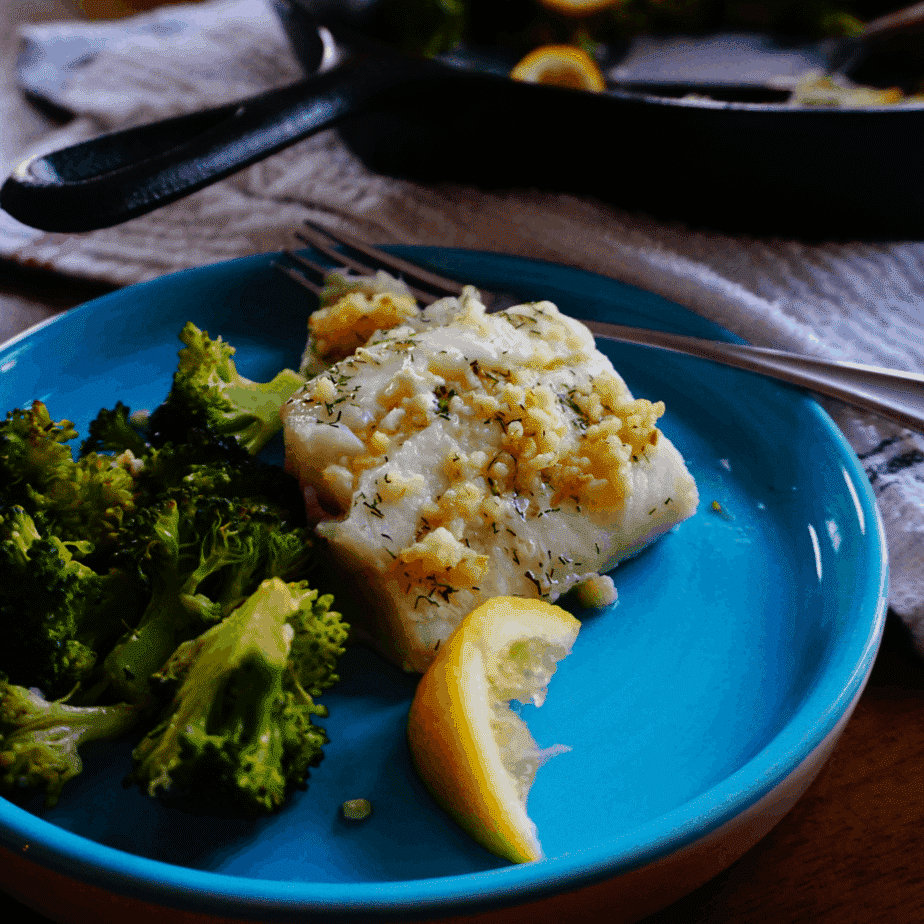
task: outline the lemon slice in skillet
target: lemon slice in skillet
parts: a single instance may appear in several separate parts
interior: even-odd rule
[[[603,76],[593,58],[580,48],[568,45],[546,45],[538,48],[526,55],[511,71],[511,78],[521,81],[591,91],[602,91],[605,87]]]
[[[619,5],[623,0],[540,0],[541,5],[555,13],[578,18],[595,14]]]

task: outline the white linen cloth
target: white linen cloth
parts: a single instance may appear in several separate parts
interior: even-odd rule
[[[370,174],[333,133],[327,130],[186,199],[115,228],[84,234],[51,234],[24,227],[0,211],[0,257],[89,278],[126,285],[177,270],[290,246],[292,232],[305,217],[357,231],[373,242],[420,243],[497,251],[577,266],[631,283],[684,305],[754,343],[924,372],[924,242],[807,244],[791,240],[733,237],[631,214],[592,199],[524,190],[493,192],[458,186],[423,186]],[[27,26],[22,33],[42,48],[72,49],[80,65],[49,76],[48,94],[77,118],[41,142],[49,151],[99,133],[240,98],[296,80],[302,73],[266,0],[214,0],[200,4],[169,7],[112,24],[69,23]],[[924,438],[833,402],[825,402],[869,472],[885,524],[890,553],[890,605],[910,629],[920,651],[924,654]]]

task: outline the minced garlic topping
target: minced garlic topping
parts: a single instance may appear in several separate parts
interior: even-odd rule
[[[324,363],[333,363],[348,356],[367,341],[376,331],[395,327],[407,319],[417,316],[418,310],[415,303],[410,297],[381,292],[368,296],[360,292],[351,292],[339,299],[334,305],[320,309],[312,314],[309,320],[309,328],[314,341],[314,354]]]
[[[342,350],[355,351],[379,330],[392,332],[314,379],[294,402],[325,409],[321,421],[342,422],[344,402],[361,402],[357,379],[364,366],[380,366],[399,354],[406,358],[376,398],[359,427],[351,426],[366,452],[348,455],[342,464],[354,474],[353,491],[361,471],[378,465],[394,442],[449,416],[484,417],[484,424],[497,427],[496,451],[462,461],[458,455],[446,459],[450,484],[479,475],[492,494],[536,492],[541,482],[552,487],[554,503],[567,498],[594,511],[616,508],[629,490],[628,469],[658,438],[657,421],[664,411],[663,403],[633,398],[623,381],[610,371],[561,385],[546,374],[567,369],[567,360],[587,346],[552,303],[536,303],[491,316],[473,296],[463,302],[465,308],[456,322],[486,337],[495,336],[497,324],[507,324],[532,341],[517,365],[505,366],[473,359],[464,365],[449,351],[420,350],[420,336],[398,325],[420,318],[420,311],[408,297],[351,292],[313,315],[310,325],[317,356],[338,359]]]

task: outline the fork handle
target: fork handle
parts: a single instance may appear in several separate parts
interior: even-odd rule
[[[840,362],[793,354],[775,349],[707,340],[694,337],[651,330],[644,330],[600,321],[580,319],[596,336],[620,342],[639,344],[714,361],[729,366],[751,371],[807,388],[817,393],[838,399],[855,407],[870,411],[919,432],[924,432],[924,375],[848,362]]]
[[[291,85],[237,102],[116,132],[26,161],[15,169],[0,191],[0,206],[20,222],[47,232],[83,232],[112,226],[147,213],[198,190],[377,103],[391,93],[429,77],[428,63],[400,57],[357,57]]]

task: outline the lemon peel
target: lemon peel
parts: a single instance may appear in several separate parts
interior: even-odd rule
[[[605,90],[605,81],[599,68],[591,56],[579,47],[568,45],[546,45],[535,49],[525,56],[511,71],[511,77],[518,81],[598,92]]]
[[[437,802],[476,840],[491,851],[516,863],[540,860],[543,855],[536,827],[527,814],[526,803],[536,772],[550,756],[568,748],[539,749],[523,721],[508,707],[511,699],[541,705],[556,664],[570,652],[581,624],[563,609],[543,601],[513,597],[495,597],[468,614],[440,650],[419,683],[409,714],[407,734],[411,755],[419,775]]]
[[[561,15],[578,18],[589,16],[620,5],[623,0],[540,0],[541,5],[553,12]]]

